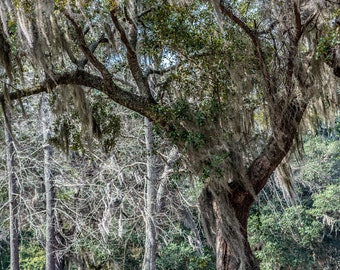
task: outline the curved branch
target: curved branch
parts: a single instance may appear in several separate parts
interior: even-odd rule
[[[297,1],[295,0],[293,4],[294,9],[295,25],[295,32],[294,45],[298,45],[298,44],[303,32],[302,31],[302,25],[301,18],[300,7],[298,5]]]
[[[49,78],[43,81],[39,86],[15,91],[8,94],[8,99],[14,100],[34,95],[39,93],[51,91],[59,85],[80,85],[96,89],[105,94],[113,101],[142,115],[151,119],[152,120],[159,120],[153,109],[154,103],[145,97],[140,96],[126,91],[122,89],[113,83],[112,82],[108,85],[103,78],[92,74],[82,70],[75,70],[77,71],[67,72],[60,74],[56,74],[53,78]],[[0,101],[4,101],[5,97],[2,92],[0,95]]]
[[[103,36],[102,36],[96,41],[95,41],[88,46],[89,49],[92,54],[93,55],[95,51],[99,45],[99,44],[103,43],[107,43],[108,41],[108,39]],[[88,59],[85,55],[85,58],[81,60],[77,63],[77,65],[80,69],[84,69],[85,65],[88,63]]]
[[[259,155],[252,163],[248,169],[247,175],[257,195],[263,188],[267,182],[269,177],[274,171],[289,151],[298,132],[298,126],[302,119],[305,110],[308,104],[302,100],[295,98],[289,104],[284,112],[285,117],[277,128],[277,133],[282,135],[280,138],[271,137],[261,153]],[[252,196],[248,195],[248,200]]]
[[[228,17],[235,23],[250,37],[253,42],[257,39],[257,37],[255,33],[246,23],[233,13],[233,12],[230,6],[226,7],[220,0],[220,6],[222,13]]]

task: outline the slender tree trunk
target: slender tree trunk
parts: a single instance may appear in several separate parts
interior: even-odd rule
[[[45,252],[46,270],[55,270],[57,263],[56,257],[55,224],[55,215],[54,211],[55,205],[55,196],[54,185],[51,173],[51,160],[53,152],[52,146],[49,144],[48,140],[51,136],[50,127],[50,116],[49,111],[48,100],[47,95],[43,94],[42,101],[42,115],[44,152],[44,181],[46,197],[46,239]]]
[[[152,125],[148,118],[144,118],[145,128],[145,137],[147,156],[147,168],[146,191],[146,205],[145,210],[146,228],[145,232],[146,236],[145,241],[145,249],[143,265],[143,270],[156,270],[156,262],[157,240],[155,221],[156,221],[155,211],[157,196],[156,186],[157,184],[157,170],[155,165],[156,159],[154,153],[154,139],[152,129]]]
[[[16,176],[15,171],[15,161],[14,154],[15,152],[14,143],[10,127],[11,123],[11,114],[5,103],[3,104],[4,114],[6,116],[4,120],[5,124],[5,133],[7,156],[7,174],[9,187],[8,192],[10,204],[10,260],[10,270],[19,270],[19,237],[18,206],[18,185]]]

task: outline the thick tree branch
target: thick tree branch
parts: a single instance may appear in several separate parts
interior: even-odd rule
[[[298,45],[300,39],[302,35],[302,29],[301,16],[299,7],[297,1],[295,0],[293,4],[294,9],[295,25],[295,32],[294,45]]]
[[[301,15],[300,8],[297,0],[295,0],[293,4],[294,15],[295,27],[294,25],[295,30],[295,34],[293,39],[291,40],[291,44],[289,48],[286,76],[286,82],[285,80],[287,92],[287,94],[289,98],[292,94],[293,82],[293,77],[295,68],[295,64],[294,60],[297,57],[299,49],[299,44],[302,36],[306,28],[318,17],[319,13],[319,11],[317,11],[313,14],[308,17],[306,21],[302,25],[302,20]]]
[[[280,164],[291,148],[298,132],[298,127],[308,104],[302,100],[295,98],[288,105],[284,112],[284,117],[281,122],[277,127],[277,133],[281,135],[280,139],[274,136],[271,136],[266,145],[258,156],[251,164],[247,170],[247,177],[256,195],[264,188],[270,176]],[[236,208],[238,207],[244,210],[248,210],[255,199],[251,191],[240,185],[231,188],[234,190],[230,193],[231,200]]]
[[[284,117],[278,127],[278,134],[282,134],[280,138],[271,137],[269,141],[257,158],[256,158],[248,169],[247,174],[250,181],[257,195],[261,191],[267,182],[269,177],[274,171],[289,151],[298,132],[298,126],[302,119],[305,110],[308,104],[302,100],[295,98],[290,103],[284,111]],[[251,195],[248,195],[248,199],[251,200]]]
[[[72,63],[76,65],[79,69],[84,69],[85,65],[88,63],[88,59],[86,56],[82,59],[78,60],[72,51],[69,45],[65,34],[62,34],[62,38],[63,46],[64,47],[66,52]],[[108,39],[102,36],[96,41],[95,41],[88,46],[88,47],[93,55],[95,51],[99,45],[99,44],[108,42]]]
[[[34,95],[39,93],[51,91],[59,85],[80,85],[96,89],[105,94],[113,101],[134,111],[153,120],[159,120],[153,109],[154,104],[148,99],[129,92],[125,91],[113,83],[107,84],[101,77],[94,75],[82,70],[75,70],[77,71],[68,72],[60,74],[56,74],[53,79],[49,78],[45,80],[38,86],[20,90],[8,94],[9,99],[13,100]],[[5,97],[3,93],[0,93],[0,101],[5,101]]]
[[[236,16],[229,5],[227,8],[222,2],[224,1],[220,1],[220,6],[222,13],[228,17],[235,23],[250,37],[253,42],[257,39],[256,32],[251,29],[250,28],[246,23],[237,16]]]
[[[88,46],[89,49],[92,54],[93,55],[95,51],[99,45],[99,44],[103,43],[107,43],[108,41],[108,39],[103,36],[102,36],[96,41],[95,41]],[[84,59],[80,60],[77,64],[77,65],[80,69],[84,69],[85,65],[88,63],[88,59],[86,56]]]
[[[131,43],[135,49],[136,46],[137,40],[137,26],[134,20],[133,20],[129,14],[127,7],[128,6],[124,6],[124,13],[125,17],[131,26],[133,28],[130,31],[130,37]]]

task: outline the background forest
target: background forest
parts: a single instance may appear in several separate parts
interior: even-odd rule
[[[122,108],[102,107],[102,113],[112,113],[120,115],[121,127],[119,137],[115,139],[115,146],[108,154],[97,141],[92,142],[91,150],[82,148],[76,138],[82,134],[74,133],[68,156],[54,146],[51,165],[55,179],[59,256],[64,261],[65,269],[136,269],[142,268],[145,235],[146,171],[145,125],[142,117],[130,113]],[[249,225],[250,240],[263,269],[338,269],[340,259],[339,219],[340,203],[340,147],[339,140],[340,124],[338,119],[334,129],[327,129],[320,124],[315,133],[307,135],[303,138],[304,157],[291,157],[290,165],[295,188],[294,203],[282,190],[277,174],[273,175],[269,183],[252,209]],[[160,182],[166,181],[167,190],[164,196],[164,210],[157,216],[159,236],[157,252],[157,269],[215,269],[214,254],[204,238],[197,208],[197,184],[179,162],[172,164],[166,163],[176,151],[161,138],[156,137],[156,164],[161,176]],[[41,97],[29,100],[30,106],[24,117],[19,107],[13,107],[12,125],[18,144],[16,151],[18,158],[17,178],[19,183],[20,269],[45,269],[45,216],[43,135],[41,125]],[[8,195],[5,152],[1,153],[1,230],[0,269],[9,269],[9,245]],[[72,121],[72,132],[80,131],[79,122]],[[77,120],[77,113],[70,109],[64,117],[71,116]],[[60,119],[52,117],[56,129]]]
[[[113,0],[17,1],[5,0],[0,3],[0,99],[2,110],[0,142],[0,270],[39,269],[53,270],[118,269],[169,270],[226,269],[340,269],[340,118],[339,111],[340,43],[340,10],[338,1],[309,0],[272,1],[268,0],[198,1]]]

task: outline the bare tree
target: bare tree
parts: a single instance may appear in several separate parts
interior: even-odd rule
[[[11,114],[10,109],[6,103],[2,103],[3,112],[4,116],[4,123],[6,145],[7,165],[8,192],[9,208],[9,216],[10,224],[9,222],[10,230],[10,270],[20,270],[19,263],[19,193],[18,180],[16,175],[15,148],[12,130],[11,125]]]
[[[143,265],[144,270],[156,270],[156,254],[157,248],[156,225],[157,227],[155,214],[156,212],[156,200],[157,194],[156,190],[157,178],[158,178],[156,165],[154,143],[153,135],[152,130],[152,125],[150,121],[146,117],[144,121],[145,129],[145,139],[147,155],[147,162],[146,185],[146,199],[145,216],[145,236],[146,234],[145,243],[145,249]]]
[[[164,209],[165,200],[168,194],[168,188],[169,176],[176,160],[179,158],[178,149],[175,147],[171,149],[166,160],[159,161],[159,156],[157,159],[157,150],[154,144],[154,136],[152,128],[152,123],[146,118],[144,118],[145,134],[145,145],[147,153],[146,174],[146,184],[145,205],[145,209],[144,213],[145,217],[145,245],[143,265],[144,270],[156,270],[156,263],[157,245],[159,233],[159,229],[162,225],[162,216]]]
[[[43,93],[41,103],[42,128],[43,138],[44,160],[44,181],[46,201],[46,237],[45,242],[46,270],[50,270],[61,269],[58,261],[57,254],[56,231],[55,199],[55,188],[53,176],[51,171],[52,163],[53,149],[49,141],[51,137],[51,119],[49,106],[48,101],[48,96]]]

